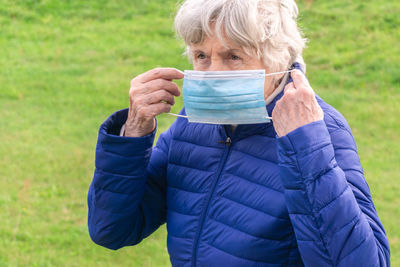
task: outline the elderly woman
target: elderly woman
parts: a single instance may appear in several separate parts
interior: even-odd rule
[[[137,244],[166,222],[168,233],[167,244],[172,266],[390,266],[388,240],[372,201],[349,126],[341,114],[315,95],[303,73],[305,69],[302,54],[305,42],[296,24],[297,7],[294,0],[188,0],[182,4],[175,20],[175,28],[187,45],[187,52],[195,71],[182,72],[172,68],[157,68],[141,74],[131,81],[129,109],[118,111],[101,124],[96,152],[96,168],[88,196],[89,216],[88,221],[90,235],[94,242],[111,249]],[[185,108],[166,132],[162,133],[155,147],[152,147],[156,129],[155,115],[168,112],[180,92],[173,80],[182,78]],[[261,107],[252,105],[260,102],[256,90],[261,90]],[[290,74],[283,71],[293,69]]]

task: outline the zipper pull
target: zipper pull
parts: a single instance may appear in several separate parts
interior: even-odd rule
[[[226,144],[229,148],[232,143],[232,141],[230,137],[228,136],[226,140],[224,142],[223,140],[219,141],[218,142],[218,143],[222,144]]]

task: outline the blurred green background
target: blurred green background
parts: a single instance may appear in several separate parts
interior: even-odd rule
[[[177,5],[175,0],[114,0],[60,1],[38,0],[10,1],[0,0],[0,266],[170,266],[166,246],[166,231],[164,226],[136,247],[127,247],[115,252],[95,245],[89,238],[86,221],[87,217],[86,194],[94,171],[94,156],[98,127],[111,113],[128,106],[128,93],[130,80],[137,75],[157,66],[174,67],[182,70],[192,68],[182,55],[184,45],[175,38],[172,24]],[[400,2],[396,0],[378,0],[374,1],[356,0],[306,1],[298,1],[301,16],[299,22],[305,34],[310,40],[304,54],[309,79],[315,91],[344,115],[352,128],[358,147],[359,153],[378,213],[389,236],[393,266],[400,266],[400,184],[400,27]],[[158,119],[160,134],[174,119],[162,114]],[[180,111],[183,102],[177,101],[174,111]]]

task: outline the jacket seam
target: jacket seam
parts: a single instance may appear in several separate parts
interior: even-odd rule
[[[171,208],[167,208],[167,214],[169,210],[171,212],[172,212],[186,216],[196,217],[199,215],[197,214],[186,214],[182,212],[178,211],[175,211],[177,210]]]
[[[188,193],[199,194],[204,194],[207,192],[199,192],[191,191],[174,186],[173,185],[172,187],[170,183],[166,186],[171,188],[173,189],[183,191]]]
[[[119,177],[126,179],[133,180],[140,180],[144,179],[143,176],[143,175],[138,176],[134,175],[130,175],[120,174],[112,172],[110,172],[101,168],[97,167],[95,167],[96,171],[103,173],[103,174],[107,174]]]
[[[235,257],[241,259],[248,261],[259,263],[268,264],[276,264],[281,266],[283,264],[281,263],[269,262],[265,261],[255,260],[240,256],[236,255],[221,248],[216,246],[217,245],[212,244],[208,242],[204,242],[208,245],[212,247],[225,253]]]
[[[341,168],[344,172],[348,171],[352,171],[357,172],[363,175],[364,175],[364,172],[360,170],[352,168]]]
[[[125,212],[113,212],[106,209],[98,206],[97,204],[95,207],[95,209],[99,209],[111,214],[115,214],[124,215],[135,213],[135,209],[132,208],[132,211],[129,210]]]
[[[167,163],[175,166],[182,167],[183,167],[196,170],[210,173],[212,173],[215,171],[211,171],[197,168],[186,165],[179,163],[175,163],[170,161]]]
[[[353,224],[351,223],[357,224],[360,220],[359,215],[360,217],[360,213],[358,213],[358,214],[354,216],[351,220],[342,226],[334,232],[333,231],[332,236],[336,235],[338,233],[343,230],[346,226]]]
[[[256,185],[258,185],[262,187],[279,193],[282,194],[285,192],[281,191],[280,191],[274,188],[270,187],[269,187],[258,182],[256,182],[252,180],[247,179],[239,175],[231,173],[232,172],[226,171],[226,173],[236,177],[240,179]]]
[[[337,147],[333,146],[335,152],[339,150],[344,150],[351,151],[357,154],[357,152],[354,148],[346,147]]]
[[[183,239],[190,239],[190,237],[183,237],[174,235],[170,233],[167,234],[174,238]]]
[[[347,183],[356,189],[357,189],[368,201],[370,205],[371,199],[370,200],[371,196],[370,195],[365,193],[358,187],[349,180],[346,179]],[[352,189],[351,187],[352,191],[355,191]]]
[[[324,141],[322,142],[316,142],[309,144],[306,148],[300,149],[295,152],[295,155],[303,156],[304,155],[309,155],[319,150],[320,150],[324,149],[330,145],[332,145],[332,149],[334,150],[332,143],[328,141]],[[289,138],[288,138],[293,148],[295,147],[293,144],[291,139]],[[314,149],[309,149],[312,148]]]
[[[323,109],[324,113],[325,114],[329,116],[334,122],[335,120],[336,126],[338,126],[340,129],[348,131],[347,130],[345,126],[342,122],[337,120],[333,115],[329,109]]]
[[[330,135],[333,133],[334,133],[339,130],[345,130],[345,128],[340,127],[337,123],[334,125],[338,127],[333,128],[330,132],[327,124],[327,128]],[[331,118],[333,117],[329,115]]]
[[[173,137],[173,141],[174,141],[190,144],[196,146],[211,148],[219,150],[222,148],[218,146],[210,146],[201,144],[193,143],[195,142],[190,142],[185,140],[179,139],[175,137]]]
[[[285,221],[290,221],[290,219],[288,218],[284,218],[273,215],[261,210],[261,209],[249,206],[243,203],[237,201],[225,196],[219,196],[222,198],[235,203],[246,207],[259,212],[274,218],[277,219]]]
[[[120,173],[112,172],[104,169],[97,166],[95,166],[96,171],[97,170],[101,170],[104,173],[113,174],[111,175],[125,176],[138,177],[138,179],[144,179],[144,174],[145,170],[142,170],[142,173],[139,175],[128,175]],[[128,178],[131,179],[135,179],[133,178]],[[137,171],[135,170],[134,170],[135,172]]]
[[[140,187],[138,191],[135,191],[131,193],[127,193],[119,192],[111,190],[106,189],[103,187],[95,186],[94,184],[94,186],[97,191],[98,189],[104,191],[109,192],[114,194],[127,195],[132,195],[136,194],[142,190]]]
[[[102,153],[114,156],[118,156],[124,158],[138,158],[140,159],[148,157],[147,155],[152,149],[152,147],[151,146],[147,148],[143,149],[145,151],[140,151],[136,153],[127,155],[118,153],[113,151],[110,151],[106,149],[102,146],[101,148],[97,148],[96,150],[101,152]]]
[[[306,186],[311,184],[317,181],[322,177],[327,174],[331,171],[337,167],[339,167],[336,161],[331,165],[333,166],[329,166],[334,159],[334,157],[333,157],[328,164],[327,168],[324,169],[319,171],[317,174],[313,174],[305,175],[304,178],[304,182]]]
[[[312,216],[314,215],[302,213],[289,213],[289,215],[293,215],[306,216]],[[295,191],[299,191],[301,190],[297,190]],[[292,191],[294,191],[293,189]]]
[[[349,188],[349,187],[346,183],[346,186],[344,190],[337,196],[326,204],[320,208],[317,212],[317,213],[321,213],[323,210],[329,206],[343,195],[344,195],[344,194]]]
[[[254,155],[247,153],[246,152],[234,149],[231,149],[231,150],[239,153],[244,154],[251,157],[255,158],[259,160],[269,162],[273,164],[274,165],[277,163],[271,160],[266,159],[258,157]]]
[[[356,250],[364,243],[368,240],[369,236],[367,237],[361,241],[358,245],[347,254],[343,257],[338,260],[338,264],[339,263],[348,256],[350,255]]]
[[[328,129],[328,131],[330,134],[334,132],[339,129],[345,131],[347,133],[354,143],[355,143],[354,138],[352,134],[350,129],[341,121],[337,120],[333,115],[329,109],[325,109],[324,112],[324,114],[326,114],[335,121],[337,128],[331,132],[330,133]],[[356,152],[357,154],[357,151]]]
[[[299,239],[295,239],[299,242],[313,242],[314,243],[318,241],[319,240],[311,240]]]
[[[263,237],[251,234],[245,231],[234,227],[228,224],[216,219],[215,217],[211,217],[210,215],[210,219],[220,224],[225,225],[225,226],[242,233],[252,237],[254,238],[261,239],[269,241],[286,241],[289,239],[276,239]],[[291,235],[290,236],[291,238]]]

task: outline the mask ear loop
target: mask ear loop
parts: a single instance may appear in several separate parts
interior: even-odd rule
[[[188,116],[184,115],[177,114],[171,113],[167,113],[165,114],[171,115],[176,117],[180,117],[188,119]]]
[[[277,72],[266,74],[264,75],[267,76],[271,76],[281,74],[289,73],[294,71],[294,69],[292,69],[285,71]],[[172,116],[184,118],[188,119],[188,116],[187,115],[183,115],[171,113],[169,112],[170,113],[165,113]],[[272,120],[272,117],[268,116],[267,116],[264,118],[271,120]]]
[[[188,116],[187,115],[183,115],[171,113],[165,113],[172,116],[184,118],[188,119]],[[272,117],[268,116],[267,116],[264,118],[271,120],[272,120]]]
[[[295,69],[290,69],[290,70],[278,72],[270,73],[264,75],[266,76],[272,76],[280,74],[284,74],[293,72]]]

